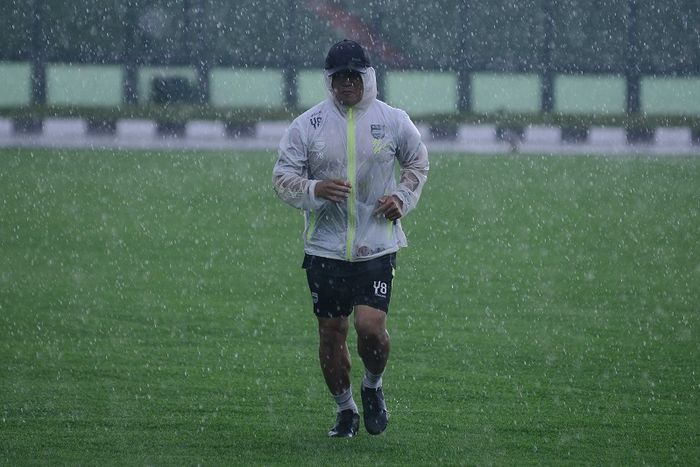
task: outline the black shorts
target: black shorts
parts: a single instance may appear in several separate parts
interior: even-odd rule
[[[312,297],[314,313],[319,317],[331,317],[350,316],[355,305],[366,305],[388,313],[394,269],[396,264],[396,254],[392,253],[381,257],[366,261],[352,262],[330,259],[317,256],[305,255],[302,267],[306,270],[309,287]]]

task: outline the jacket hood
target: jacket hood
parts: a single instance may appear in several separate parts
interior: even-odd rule
[[[367,67],[366,72],[361,74],[363,82],[363,96],[360,102],[353,107],[353,109],[360,110],[366,110],[377,97],[376,73],[373,67]],[[324,72],[324,80],[329,100],[344,114],[347,108],[347,107],[338,102],[332,90],[331,77]]]

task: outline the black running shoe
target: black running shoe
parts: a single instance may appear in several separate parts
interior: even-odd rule
[[[359,427],[359,414],[351,409],[338,412],[335,425],[328,433],[328,437],[350,438],[357,434]]]
[[[381,387],[376,389],[366,388],[362,385],[361,392],[361,396],[363,405],[365,429],[372,435],[377,435],[381,433],[386,429],[388,422],[388,411],[387,413],[383,392]]]

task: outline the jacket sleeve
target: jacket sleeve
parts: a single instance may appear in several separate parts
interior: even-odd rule
[[[318,210],[326,201],[314,196],[315,185],[319,180],[309,180],[308,175],[308,154],[303,136],[303,132],[299,120],[295,120],[286,131],[280,142],[278,150],[278,158],[273,169],[272,179],[274,190],[280,199],[297,208],[307,210]]]
[[[405,215],[415,208],[419,200],[423,186],[426,182],[429,169],[429,163],[427,150],[416,127],[405,112],[400,111],[399,120],[399,140],[397,158],[401,169],[399,183],[396,190],[393,194],[399,197],[402,202],[402,214]]]

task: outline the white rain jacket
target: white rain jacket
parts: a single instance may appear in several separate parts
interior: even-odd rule
[[[416,207],[429,169],[428,154],[417,129],[405,112],[376,99],[377,92],[375,71],[371,66],[363,76],[364,93],[362,100],[353,107],[345,107],[338,103],[333,94],[330,77],[324,77],[329,97],[294,120],[285,133],[279,145],[278,158],[273,170],[273,185],[278,196],[287,203],[305,211],[304,248],[307,254],[349,261],[367,260],[393,252],[407,245],[400,221],[392,222],[372,214],[380,197],[393,194],[402,201],[402,217]],[[325,179],[342,179],[351,182],[351,192],[347,202],[337,203],[314,196],[316,182]],[[398,186],[395,174],[395,163],[400,166]]]

